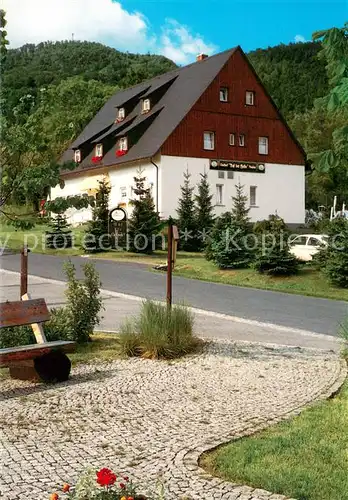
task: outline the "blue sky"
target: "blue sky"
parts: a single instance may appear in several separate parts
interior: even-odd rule
[[[98,41],[124,51],[163,54],[181,64],[186,64],[194,60],[197,53],[204,52],[209,55],[232,47],[239,44],[245,51],[297,41],[310,40],[314,31],[335,26],[341,27],[348,18],[348,0],[255,0],[251,1],[235,0],[103,0],[1,0],[7,13],[8,31],[11,47],[16,47],[26,43],[38,43],[43,41],[68,39]]]

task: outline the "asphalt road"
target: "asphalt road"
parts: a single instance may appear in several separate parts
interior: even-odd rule
[[[303,329],[319,333],[336,335],[339,324],[348,313],[348,306],[347,302],[307,297],[302,296],[206,282],[178,277],[173,277],[173,284],[174,302],[184,302],[191,306],[212,311],[263,322],[268,322],[289,327]],[[94,260],[97,269],[100,274],[103,289],[160,300],[165,300],[166,281],[165,274],[149,271],[147,266],[136,264],[102,260]],[[61,257],[36,254],[29,254],[29,273],[37,276],[61,280],[65,279],[62,269],[65,258]],[[0,268],[19,272],[20,264],[19,255],[5,255],[0,258]],[[77,267],[86,262],[85,258],[74,257],[70,258]]]

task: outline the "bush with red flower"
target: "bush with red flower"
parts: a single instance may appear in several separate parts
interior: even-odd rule
[[[151,500],[149,498],[136,492],[136,488],[132,481],[129,480],[128,476],[122,475],[117,475],[108,468],[103,468],[97,471],[90,469],[81,475],[75,486],[71,486],[66,483],[61,489],[61,493],[52,493],[48,500],[62,500],[64,499],[79,500]]]

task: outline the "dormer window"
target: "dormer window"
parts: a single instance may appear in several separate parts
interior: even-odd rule
[[[74,159],[75,163],[80,163],[81,161],[81,150],[77,149],[76,151],[75,149],[74,155]]]
[[[127,137],[121,137],[119,140],[119,150],[123,151],[127,151],[128,149],[128,142]]]
[[[144,99],[142,102],[142,112],[145,113],[149,112],[150,110],[150,99]]]
[[[103,155],[103,145],[101,144],[97,144],[95,149],[96,157],[102,157]]]
[[[117,116],[117,121],[121,121],[125,119],[125,108],[123,107],[119,108],[118,107]]]

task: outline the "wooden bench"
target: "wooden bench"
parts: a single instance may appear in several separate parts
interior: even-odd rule
[[[0,366],[5,367],[9,367],[11,377],[23,380],[41,381],[48,382],[60,382],[68,379],[71,368],[71,362],[65,353],[75,351],[75,342],[67,341],[61,341],[47,342],[42,325],[42,324],[51,317],[44,299],[37,299],[31,300],[28,294],[22,297],[22,301],[0,303],[0,329],[8,327],[31,325],[37,342],[37,344],[16,347],[10,348],[0,349]]]

